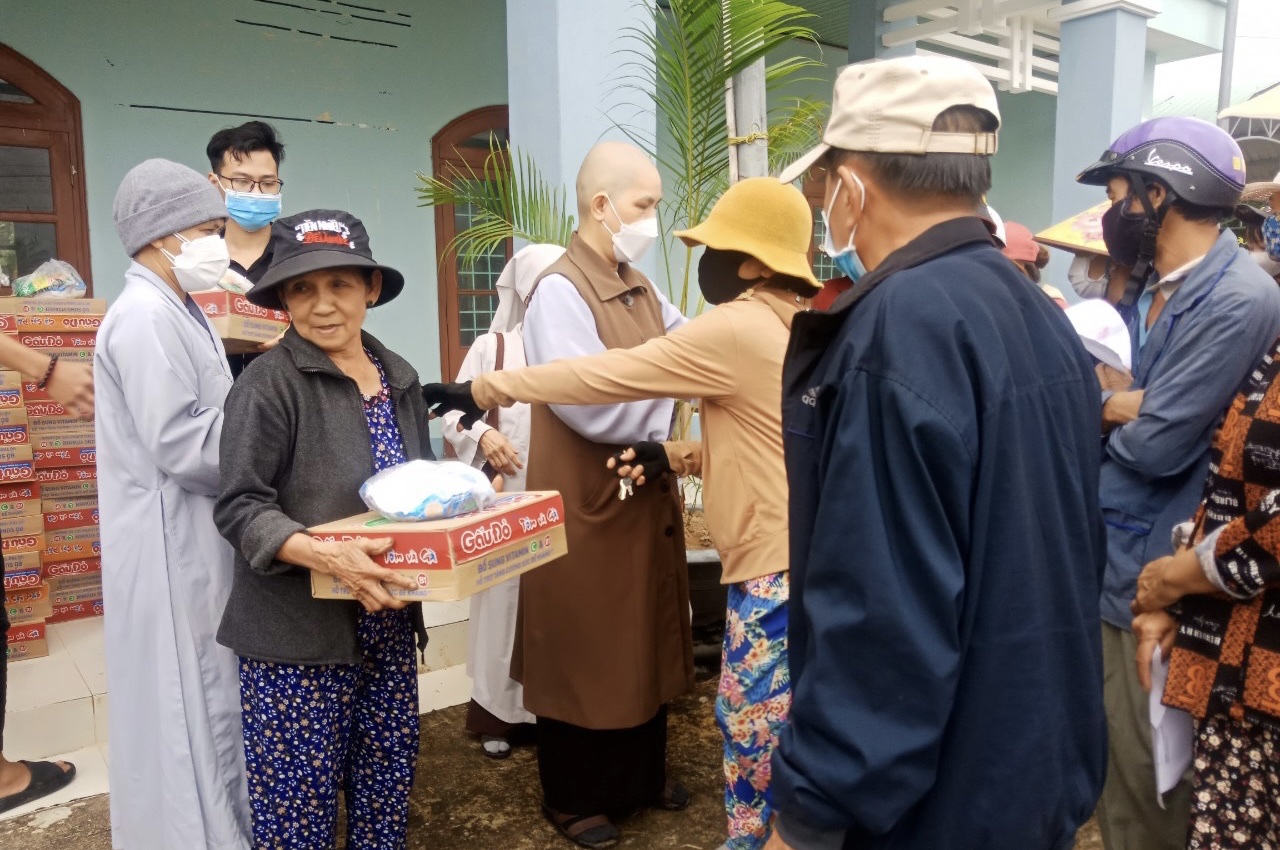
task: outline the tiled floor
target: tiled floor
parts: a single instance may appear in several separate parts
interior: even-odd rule
[[[61,791],[0,815],[0,821],[18,817],[48,808],[65,805],[80,799],[108,793],[108,779],[107,764],[102,750],[95,745],[81,750],[53,756],[50,760],[65,760],[76,766],[76,776],[70,784]]]

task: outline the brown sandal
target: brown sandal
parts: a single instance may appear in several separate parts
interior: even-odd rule
[[[561,835],[581,846],[595,850],[614,846],[620,840],[620,834],[617,828],[605,815],[577,816],[558,813],[543,803],[542,813]]]

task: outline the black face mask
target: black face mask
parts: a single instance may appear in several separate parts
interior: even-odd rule
[[[751,258],[748,253],[737,251],[730,251],[707,248],[700,259],[698,269],[698,284],[705,300],[710,304],[717,305],[733,300],[759,281],[745,280],[738,276],[738,271],[743,262]]]
[[[1104,242],[1112,259],[1120,265],[1132,267],[1137,264],[1148,219],[1145,214],[1131,214],[1124,210],[1130,200],[1126,198],[1112,205],[1103,215],[1101,221]]]

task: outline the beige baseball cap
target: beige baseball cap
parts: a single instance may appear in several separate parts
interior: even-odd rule
[[[835,82],[831,115],[820,144],[782,172],[779,179],[786,184],[800,178],[831,148],[851,151],[918,154],[935,153],[959,153],[993,156],[997,148],[997,133],[938,133],[931,130],[937,116],[952,106],[969,105],[988,111],[999,122],[999,112],[995,90],[977,67],[967,61],[943,56],[913,56],[884,60],[873,60],[844,67]]]

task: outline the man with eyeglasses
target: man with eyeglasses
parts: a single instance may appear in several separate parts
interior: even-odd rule
[[[280,216],[283,182],[279,176],[279,166],[284,157],[284,146],[273,127],[262,121],[251,121],[236,127],[222,129],[214,134],[206,148],[210,164],[208,179],[222,192],[228,213],[224,236],[231,259],[231,269],[256,284],[266,272],[271,260],[270,243],[271,223]],[[238,375],[257,354],[229,354],[227,358],[234,377]]]

